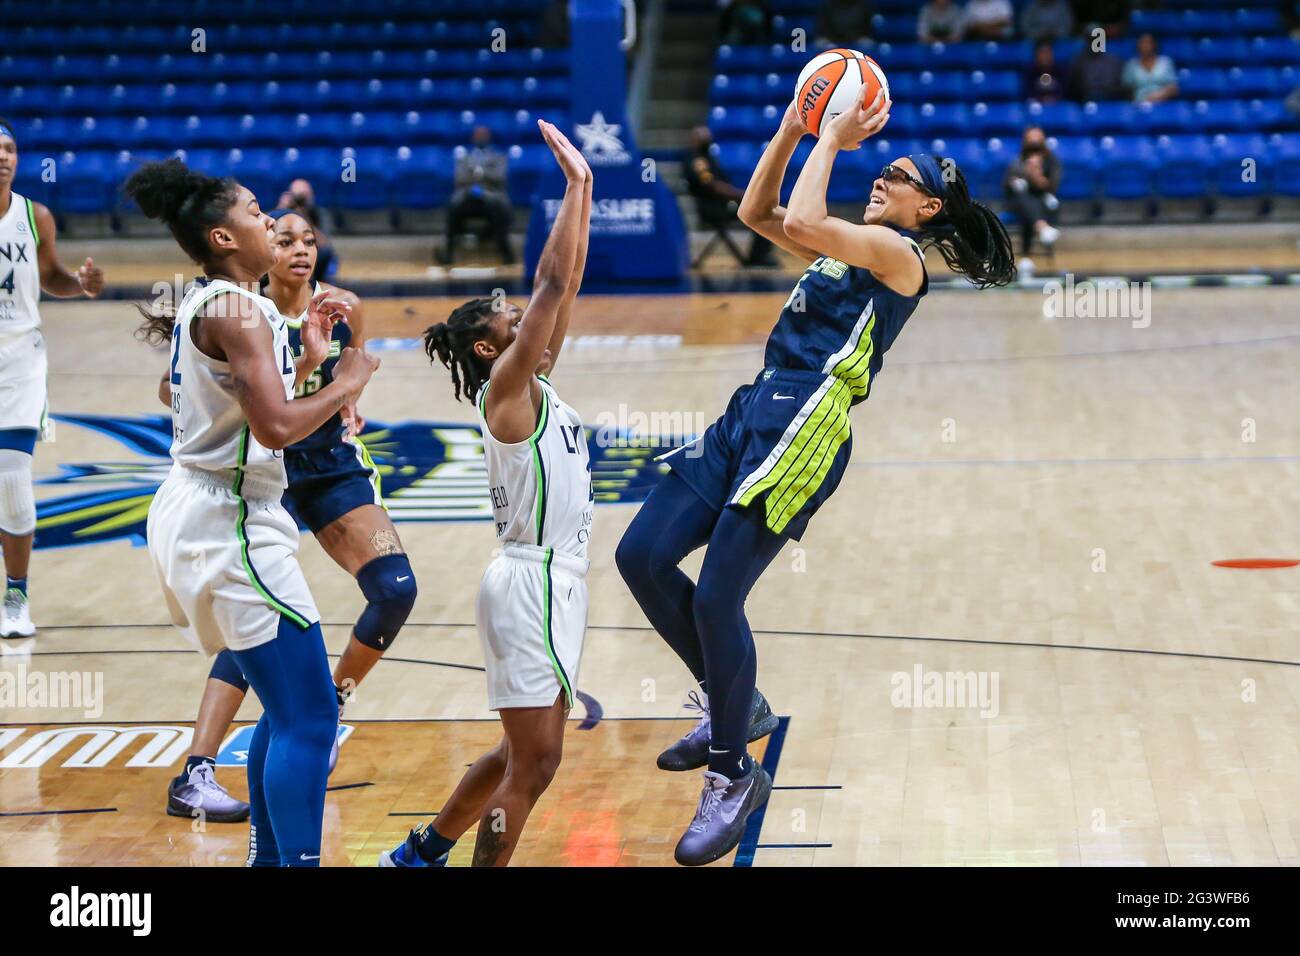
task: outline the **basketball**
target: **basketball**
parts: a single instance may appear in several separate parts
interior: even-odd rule
[[[868,86],[863,97],[862,106],[869,104],[883,88],[886,102],[890,100],[888,81],[882,69],[872,58],[852,49],[838,48],[819,53],[803,67],[798,77],[795,93],[797,107],[802,124],[815,136],[819,136],[824,124],[854,105],[854,98],[864,81]]]

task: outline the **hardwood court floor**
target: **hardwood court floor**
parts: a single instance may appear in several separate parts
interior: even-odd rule
[[[870,401],[855,411],[853,465],[801,543],[789,545],[750,596],[761,687],[788,724],[776,773],[775,793],[753,856],[754,865],[979,864],[1300,864],[1300,568],[1231,571],[1210,562],[1238,557],[1300,558],[1300,388],[1296,290],[1290,288],[1156,289],[1148,328],[1121,318],[1044,320],[1039,292],[937,293],[928,298],[889,354]],[[367,865],[412,822],[389,813],[434,810],[469,756],[492,741],[472,623],[475,587],[494,546],[489,523],[400,523],[421,587],[414,621],[347,711],[355,726],[333,784],[372,782],[328,797],[327,861]],[[598,507],[590,579],[592,626],[578,686],[604,711],[594,730],[570,729],[569,754],[521,863],[665,863],[694,806],[699,777],[657,772],[653,754],[684,727],[685,672],[645,623],[613,568],[613,551],[634,506]],[[49,723],[181,726],[192,721],[206,666],[169,627],[144,550],[125,541],[37,552],[31,575],[37,639],[4,644],[0,669],[102,674],[102,713],[66,707],[6,707],[0,728],[0,765]],[[555,384],[589,422],[631,411],[710,421],[761,365],[761,344],[784,295],[583,298]],[[242,857],[242,828],[191,835],[189,822],[161,816],[164,769],[128,768],[134,743],[99,768],[71,766],[72,744],[36,768],[0,766],[0,812],[48,815],[0,817],[0,862],[235,862]],[[45,304],[53,410],[153,415],[164,357],[131,340],[128,304]],[[361,408],[374,421],[472,422],[471,408],[453,403],[447,376],[410,351],[388,351]],[[306,537],[300,555],[337,654],[361,605],[354,584]],[[41,476],[75,463],[131,460],[117,441],[66,423],[35,458]],[[448,302],[373,303],[374,334],[410,338]],[[923,689],[932,678],[984,680],[985,701],[909,693],[918,673]],[[118,813],[54,816],[47,811],[112,807]]]
[[[692,720],[611,719],[582,731],[577,720],[567,738],[563,777],[536,805],[513,865],[641,866],[673,864],[673,848],[685,823],[662,811],[665,807],[694,808],[700,775],[653,772],[654,757],[666,742],[690,728]],[[40,789],[28,797],[53,807],[78,808],[88,812],[5,818],[0,824],[0,858],[6,865],[239,865],[247,855],[248,824],[220,824],[164,816],[166,786],[176,768],[127,767],[125,755],[100,768],[5,770],[6,777],[25,773]],[[352,725],[327,797],[323,866],[376,865],[378,854],[399,844],[413,825],[432,819],[468,764],[497,743],[501,733],[496,720],[419,721],[367,721]],[[217,774],[232,792],[247,799],[244,770],[222,767]],[[473,830],[453,849],[451,866],[469,865],[475,841]],[[68,759],[91,738],[88,734],[66,743],[57,760]],[[28,737],[84,728],[64,726],[28,728]],[[755,840],[740,848],[752,858]],[[761,760],[766,746],[761,744],[753,752]],[[735,853],[715,865],[731,865]],[[5,786],[7,802],[16,796]]]

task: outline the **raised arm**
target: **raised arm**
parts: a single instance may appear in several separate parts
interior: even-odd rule
[[[238,397],[253,436],[260,444],[271,449],[281,449],[309,435],[362,390],[379,363],[377,359],[357,349],[345,349],[334,371],[334,380],[320,391],[296,400],[286,396],[281,369],[293,362],[286,345],[281,356],[274,353],[272,332],[257,306],[246,297],[231,293],[212,298],[203,313],[203,341],[221,352],[230,366]]]
[[[306,316],[300,330],[302,351],[295,364],[295,388],[302,384],[329,356],[333,325],[338,321],[350,322],[354,295],[334,289],[324,289],[313,296],[309,303]],[[363,348],[361,344],[356,342],[354,334],[354,347]]]
[[[542,373],[549,375],[555,366],[567,335],[574,301],[580,289],[585,270],[588,249],[591,207],[594,184],[594,179],[589,168],[584,186],[577,247],[574,265],[565,294],[558,311],[555,325],[542,364]]]
[[[590,172],[580,153],[555,126],[539,120],[544,138],[566,176],[567,186],[561,206],[538,263],[531,297],[521,319],[515,340],[493,364],[485,407],[492,432],[507,442],[520,430],[518,423],[528,423],[523,435],[531,434],[534,414],[532,380],[542,363],[556,327],[559,312],[565,300],[575,267],[586,184]],[[497,417],[503,420],[498,428]]]
[[[324,286],[331,296],[339,299],[350,308],[347,319],[351,333],[350,346],[364,351],[367,331],[364,307],[359,296],[348,290],[336,287]],[[345,405],[342,414],[346,426],[348,438],[357,435],[364,431],[365,421],[357,409],[357,402],[354,398]]]
[[[890,288],[904,295],[914,294],[923,282],[923,269],[909,242],[896,231],[884,225],[853,223],[827,214],[826,195],[833,163],[840,149],[858,149],[861,141],[878,131],[888,120],[888,104],[881,93],[869,108],[846,111],[828,124],[796,181],[783,225],[791,239],[841,261],[868,269]]]
[[[799,119],[793,100],[788,107],[777,132],[764,150],[746,188],[737,215],[744,224],[782,248],[810,264],[819,254],[787,234],[783,226],[787,211],[780,203],[780,189],[791,157],[799,141],[806,131]]]

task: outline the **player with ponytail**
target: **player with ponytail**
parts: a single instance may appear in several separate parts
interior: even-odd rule
[[[860,224],[827,215],[826,194],[831,168],[839,151],[855,149],[888,122],[888,102],[881,93],[869,108],[848,110],[827,122],[793,189],[788,209],[780,205],[780,188],[790,158],[806,130],[792,102],[749,183],[738,213],[744,223],[808,264],[769,335],[762,369],[753,383],[737,389],[723,415],[694,443],[665,457],[672,470],[656,487],[630,525],[615,553],[620,572],[647,618],[698,680],[706,713],[697,726],[658,757],[661,770],[708,768],[695,817],[676,846],[676,860],[688,866],[716,861],[737,845],[750,815],[767,801],[772,779],[748,754],[746,744],[772,731],[777,722],[756,686],[756,652],[743,607],[749,591],[788,539],[799,539],[812,515],[832,495],[848,463],[852,443],[849,409],[869,396],[884,356],[928,289],[922,246],[934,246],[950,267],[981,287],[1007,284],[1015,274],[1010,240],[994,213],[971,199],[964,177],[952,162],[925,154],[897,159],[875,181]],[[698,581],[691,581],[678,566],[686,555],[706,547]]]
[[[328,760],[338,721],[337,702],[315,604],[296,558],[299,531],[280,502],[286,485],[283,449],[309,436],[357,398],[379,362],[358,349],[343,348],[331,382],[309,396],[294,399],[294,386],[305,370],[294,362],[285,322],[274,303],[260,294],[259,280],[274,263],[270,220],[250,191],[233,180],[206,176],[175,159],[144,165],[127,180],[126,190],[147,216],[162,221],[204,273],[178,302],[169,337],[160,315],[147,318],[143,335],[171,339],[171,359],[164,377],[173,419],[172,468],[151,502],[147,525],[148,548],[173,622],[198,649],[212,656],[228,648],[240,673],[255,690],[264,710],[250,744],[247,763],[251,810],[249,865],[318,867]],[[320,296],[313,298],[306,319],[322,328],[345,316],[346,304]],[[212,774],[206,764],[198,772],[206,781]]]

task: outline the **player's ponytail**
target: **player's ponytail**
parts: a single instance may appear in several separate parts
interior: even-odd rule
[[[986,206],[972,199],[964,175],[953,160],[935,157],[937,165],[944,170],[943,209],[922,227],[922,245],[936,247],[951,270],[965,276],[979,288],[1008,285],[1016,276],[1014,253],[1010,237],[998,216]]]
[[[225,222],[237,196],[238,185],[233,179],[213,177],[190,169],[177,157],[165,161],[145,163],[127,179],[123,189],[138,205],[145,216],[165,223],[180,246],[195,263],[205,266],[213,259],[206,235],[210,229]],[[156,303],[151,306],[136,305],[144,320],[135,332],[138,338],[152,345],[161,345],[171,341],[175,318],[175,304]]]
[[[207,236],[210,229],[225,222],[237,197],[238,185],[234,179],[213,177],[190,169],[180,159],[172,157],[164,162],[147,162],[128,178],[124,186],[125,191],[138,205],[145,216],[165,223],[180,246],[195,263],[205,266],[213,259]]]
[[[476,399],[479,390],[490,374],[490,364],[475,353],[474,343],[489,334],[489,323],[494,311],[492,298],[475,298],[456,308],[445,322],[432,324],[424,333],[425,350],[431,362],[438,360],[450,370],[457,400],[464,395],[472,401]]]
[[[142,303],[136,303],[135,307],[143,318],[135,333],[136,338],[154,347],[169,344],[173,338],[176,312],[174,303],[157,302],[148,306]]]

